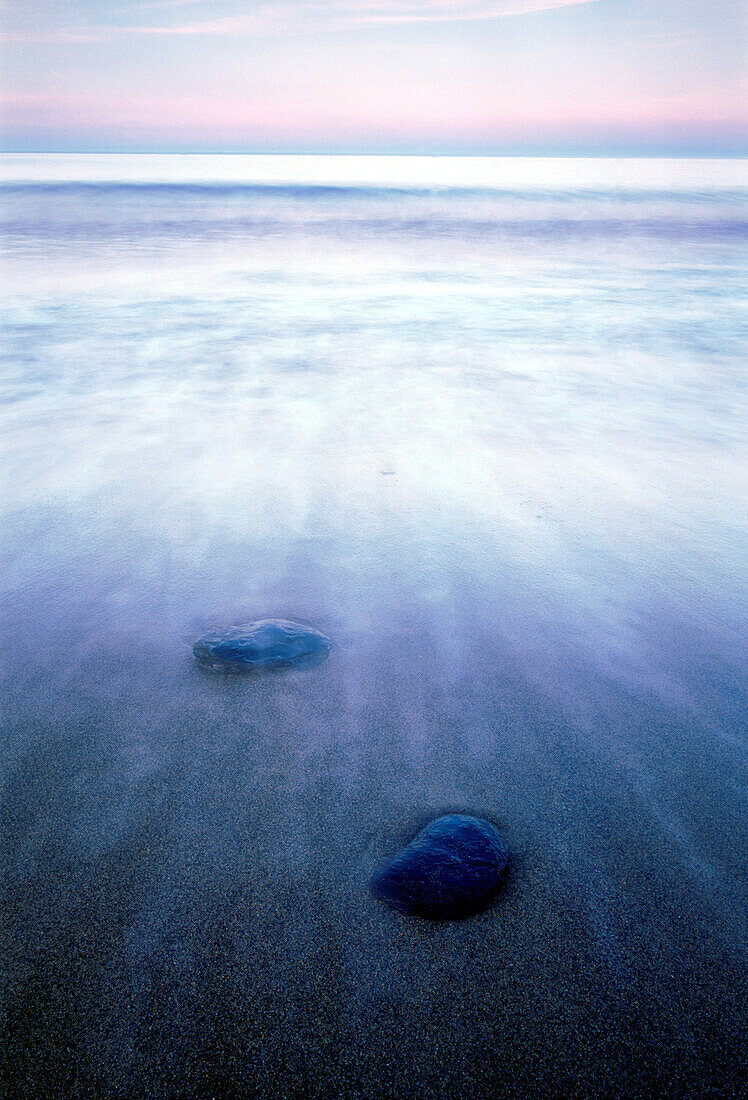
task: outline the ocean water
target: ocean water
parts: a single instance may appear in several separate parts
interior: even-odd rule
[[[737,161],[507,160],[499,158],[11,156],[0,162],[3,257],[2,487],[4,988],[7,1078],[13,1096],[738,1096],[746,1007],[745,381],[746,167]],[[446,809],[481,814],[498,823],[514,855],[507,887],[492,910],[469,921],[436,925],[395,915],[368,896],[370,873],[425,821]],[[325,665],[295,673],[224,680],[194,667],[191,642],[207,629],[274,615],[319,627],[335,644]]]

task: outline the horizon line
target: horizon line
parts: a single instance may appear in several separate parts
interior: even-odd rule
[[[290,156],[337,157],[385,157],[454,158],[476,159],[483,158],[530,159],[748,159],[748,147],[734,150],[703,150],[694,149],[682,151],[663,150],[575,151],[463,151],[402,151],[363,150],[333,151],[322,149],[307,150],[227,149],[175,149],[59,148],[55,149],[15,148],[3,148],[0,144],[0,156],[57,156],[62,155],[87,156],[251,156],[286,157]]]

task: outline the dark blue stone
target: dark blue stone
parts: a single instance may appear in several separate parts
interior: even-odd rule
[[[370,885],[374,896],[404,913],[435,919],[454,919],[471,915],[485,909],[498,890],[509,863],[509,851],[497,830],[490,822],[470,816],[451,814],[433,821],[374,875]]]
[[[266,619],[222,630],[206,633],[194,643],[193,653],[201,665],[228,671],[259,671],[321,662],[328,654],[332,643],[327,637],[312,628],[280,619]]]

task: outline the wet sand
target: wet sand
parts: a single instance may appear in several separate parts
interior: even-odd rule
[[[669,662],[660,685],[625,682],[549,620],[523,624],[511,581],[442,573],[430,547],[398,571],[393,555],[379,574],[322,572],[307,553],[287,563],[285,602],[267,592],[246,602],[270,614],[310,621],[336,639],[330,659],[313,670],[232,677],[203,671],[191,661],[189,627],[169,632],[169,590],[156,585],[127,616],[151,627],[127,634],[109,609],[121,588],[99,570],[50,577],[11,608],[17,629],[5,702],[16,719],[3,810],[7,926],[10,1095],[266,1096],[738,1095],[744,970],[741,880],[745,855],[742,807],[736,791],[738,685],[724,657],[687,621],[639,621],[640,633],[662,643],[648,655]],[[426,821],[450,808],[495,820],[513,849],[507,886],[491,911],[463,922],[431,923],[401,916],[371,899],[366,888],[371,872]],[[166,576],[147,539],[129,547],[129,560]],[[194,599],[207,577],[191,576]],[[522,653],[507,623],[528,643]]]

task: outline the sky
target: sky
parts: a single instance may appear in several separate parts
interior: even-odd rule
[[[243,0],[0,0],[2,148],[12,151],[370,152],[374,153],[731,155],[745,153],[748,4],[738,0]]]

